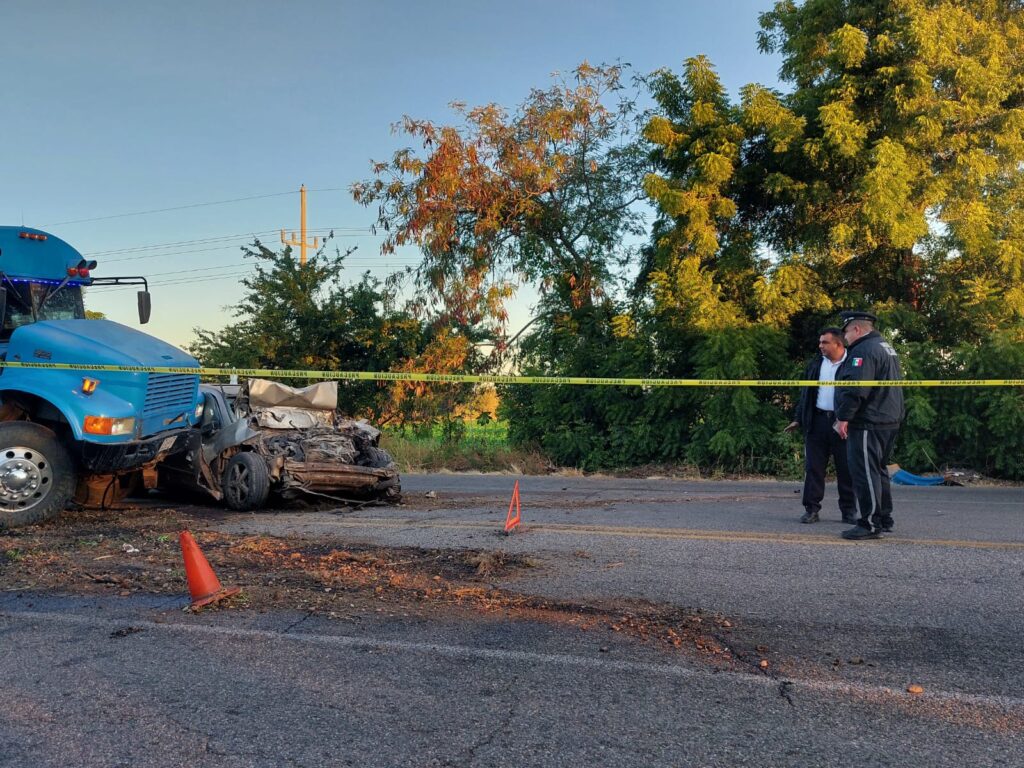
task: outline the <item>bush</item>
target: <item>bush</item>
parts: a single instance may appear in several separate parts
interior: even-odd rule
[[[514,444],[535,446],[557,464],[591,470],[680,462],[690,462],[709,472],[799,473],[799,457],[791,437],[782,433],[789,401],[784,393],[766,388],[702,388],[583,386],[506,386],[501,390],[501,414],[509,423],[509,437]],[[740,378],[780,378],[792,373],[786,354],[786,336],[781,332],[765,327],[728,329],[660,343],[653,332],[617,337],[610,322],[604,326],[594,322],[600,332],[578,341],[569,354],[562,353],[563,366],[536,366],[523,374],[573,376],[735,379]],[[547,334],[558,336],[556,327],[540,331],[532,349],[545,352],[538,342]]]
[[[991,476],[1017,480],[1024,480],[1024,391],[1020,388],[976,386],[906,389],[908,414],[897,449],[897,461],[912,471],[932,471],[948,466],[966,466]],[[1019,377],[1024,367],[1024,346],[1001,334],[978,344],[965,344],[949,350],[930,343],[909,345],[902,355],[908,378],[933,379],[1002,379]]]

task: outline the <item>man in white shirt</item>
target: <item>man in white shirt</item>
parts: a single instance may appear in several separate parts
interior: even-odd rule
[[[800,427],[805,437],[805,475],[802,502],[806,512],[800,519],[801,524],[819,522],[819,514],[824,493],[826,469],[831,456],[836,470],[840,510],[843,522],[854,524],[857,520],[857,504],[848,464],[846,444],[833,428],[835,421],[835,386],[803,387],[796,409],[796,419],[785,428],[788,433]],[[808,364],[804,376],[804,380],[835,381],[837,369],[847,359],[842,329],[830,327],[822,330],[819,336],[819,355]]]

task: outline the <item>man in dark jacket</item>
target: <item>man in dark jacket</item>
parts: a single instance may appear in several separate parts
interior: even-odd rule
[[[887,467],[904,414],[903,388],[897,386],[839,386],[836,393],[836,432],[847,441],[848,458],[861,517],[856,526],[842,533],[843,538],[855,540],[877,538],[881,532],[890,532],[893,527],[891,490]],[[869,312],[841,312],[844,336],[847,342],[847,357],[837,374],[837,381],[898,381],[903,379],[897,353],[874,328],[877,318]]]
[[[835,421],[834,386],[802,387],[796,409],[795,420],[785,428],[788,433],[800,427],[805,439],[805,473],[802,501],[806,513],[799,519],[801,523],[818,523],[825,486],[827,463],[832,456],[836,471],[840,510],[843,522],[857,524],[857,505],[848,464],[846,444],[833,428]],[[809,362],[804,373],[804,380],[812,380],[834,382],[837,371],[846,358],[845,342],[840,328],[830,327],[820,331],[818,348],[821,353]]]

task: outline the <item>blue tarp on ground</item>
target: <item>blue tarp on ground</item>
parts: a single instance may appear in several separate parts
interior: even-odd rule
[[[917,486],[934,486],[943,485],[945,481],[944,476],[935,476],[927,477],[915,475],[902,469],[900,469],[891,475],[891,481],[896,484],[900,485]]]

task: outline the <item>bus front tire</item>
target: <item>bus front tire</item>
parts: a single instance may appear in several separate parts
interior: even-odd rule
[[[0,530],[36,523],[53,518],[63,511],[75,492],[77,479],[74,462],[54,432],[40,425],[24,421],[0,423]]]

